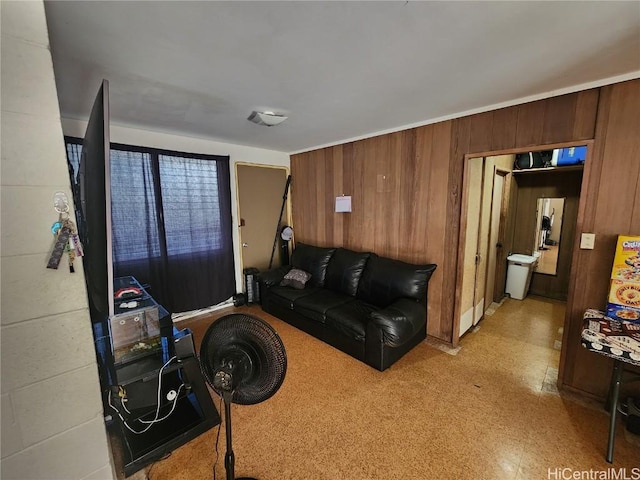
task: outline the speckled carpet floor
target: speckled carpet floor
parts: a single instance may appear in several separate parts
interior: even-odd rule
[[[473,332],[465,335],[455,356],[423,342],[385,372],[379,372],[275,318],[262,312],[257,305],[238,309],[261,317],[273,326],[283,339],[288,355],[288,372],[282,388],[269,400],[253,406],[232,406],[236,476],[250,476],[262,480],[317,480],[547,479],[556,472],[601,471],[626,468],[628,476],[640,463],[640,444],[619,425],[613,466],[604,461],[609,418],[600,406],[559,395],[555,387],[560,352],[554,345],[560,338],[564,315],[564,303],[531,296],[523,301],[507,300]],[[218,431],[217,427],[172,452],[169,457],[145,468],[150,480],[212,480]],[[233,312],[234,308],[203,318],[182,321],[176,326],[192,328],[198,346],[209,324],[218,316]],[[225,428],[219,438],[216,479],[224,479]]]

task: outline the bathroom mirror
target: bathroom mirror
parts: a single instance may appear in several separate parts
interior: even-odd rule
[[[537,198],[536,223],[533,251],[533,256],[539,258],[534,272],[542,274],[556,275],[557,271],[558,255],[565,202],[565,198]]]

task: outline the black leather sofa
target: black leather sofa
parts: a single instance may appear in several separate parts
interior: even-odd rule
[[[365,252],[357,252],[343,248],[325,248],[298,243],[292,255],[291,265],[281,267],[259,274],[261,304],[263,310],[281,319],[381,371],[385,370],[426,337],[428,281],[436,268],[435,264],[415,265]],[[300,270],[311,275],[303,288],[299,283],[295,287],[281,285],[286,278],[300,274]]]

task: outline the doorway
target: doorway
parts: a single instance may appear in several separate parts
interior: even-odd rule
[[[239,236],[241,247],[241,266],[243,270],[247,268],[257,268],[260,272],[268,269],[273,255],[272,268],[282,265],[282,251],[279,232],[284,223],[290,226],[290,210],[286,201],[281,219],[279,218],[283,203],[284,192],[289,171],[284,167],[238,163],[236,169],[238,200]]]
[[[502,277],[496,274],[498,270],[496,266],[503,256],[503,241],[508,200],[507,195],[514,154],[488,157],[478,157],[469,159],[467,163],[466,180],[466,201],[467,209],[465,235],[464,266],[461,294],[461,314],[459,326],[459,337],[472,327],[478,324],[496,297],[496,282],[500,282]]]
[[[514,252],[533,256],[538,232],[537,217],[540,198],[555,200],[551,197],[562,197],[565,203],[562,215],[563,221],[555,224],[561,231],[560,238],[550,235],[548,244],[558,248],[558,268],[550,273],[542,271],[533,273],[530,294],[566,303],[571,275],[574,251],[578,246],[577,220],[582,184],[584,163],[572,165],[545,165],[540,168],[529,167],[523,168],[512,159],[524,149],[503,155],[510,162],[493,169],[493,193],[490,225],[487,229],[489,237],[487,242],[490,246],[486,269],[483,314],[492,314],[504,299],[507,269],[507,256]],[[479,307],[477,289],[468,286],[482,284],[476,277],[482,273],[469,265],[478,261],[469,254],[476,251],[468,242],[475,243],[480,249],[482,234],[481,227],[476,227],[480,240],[474,240],[474,223],[482,224],[482,210],[474,204],[479,174],[484,175],[485,191],[487,180],[486,163],[490,154],[486,156],[467,156],[465,164],[461,237],[459,262],[463,263],[458,283],[461,293],[457,309],[461,336],[483,317],[476,312]],[[503,169],[502,202],[498,219],[498,204],[497,197],[501,181],[496,174]],[[573,144],[560,144],[544,147],[553,151],[571,149]],[[474,292],[473,317],[468,319],[470,305],[469,292]],[[481,161],[485,161],[485,169],[479,169],[477,165]],[[496,226],[494,222],[498,222],[497,235],[494,242]],[[560,210],[556,205],[555,209],[558,219]],[[495,265],[492,256],[495,250]],[[558,350],[564,346],[559,343]]]

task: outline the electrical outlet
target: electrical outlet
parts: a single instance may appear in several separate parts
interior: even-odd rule
[[[595,234],[591,233],[581,233],[580,249],[594,249],[595,241]]]

